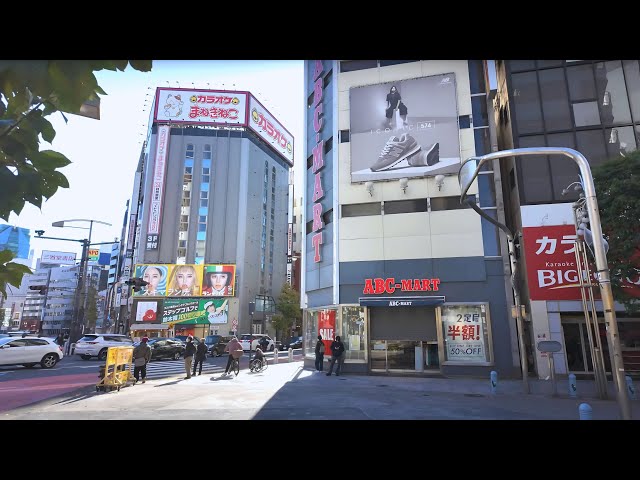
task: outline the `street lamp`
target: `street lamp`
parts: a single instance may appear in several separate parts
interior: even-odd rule
[[[587,159],[578,151],[563,147],[537,147],[535,148],[521,148],[494,152],[478,157],[470,157],[462,163],[458,174],[461,191],[461,198],[459,202],[463,203],[468,190],[484,164],[495,159],[528,155],[564,155],[569,157],[577,163],[582,178],[587,210],[590,221],[593,240],[593,247],[605,319],[611,352],[614,383],[618,393],[617,397],[623,420],[631,420],[631,407],[626,384],[624,365],[623,361],[610,277],[602,234],[602,230],[592,173]],[[523,339],[520,338],[520,352],[523,371],[526,366],[526,352],[523,348]],[[515,267],[515,254],[511,245],[509,251],[511,258],[512,269]],[[474,210],[489,220],[479,208],[475,208],[473,202],[467,202]],[[522,327],[522,319],[518,308],[518,326]],[[495,224],[501,228],[500,224],[490,219],[491,223]],[[478,164],[473,172],[472,168],[477,160]],[[514,280],[512,271],[512,282]]]

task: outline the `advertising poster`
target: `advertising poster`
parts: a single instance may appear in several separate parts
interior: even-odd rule
[[[204,313],[210,324],[226,324],[228,321],[228,312],[229,308],[228,303],[228,299],[224,298],[225,299],[214,299],[200,300],[200,308]]]
[[[242,92],[229,91],[158,88],[155,109],[155,120],[160,122],[229,125],[246,126],[247,92]]]
[[[160,323],[160,317],[159,313],[161,310],[161,300],[139,300],[134,303],[135,314],[134,318],[136,323]]]
[[[449,173],[457,173],[461,160],[455,73],[438,75],[351,88],[350,93],[350,116],[351,182],[359,182],[430,176]]]
[[[318,321],[318,335],[321,335],[325,346],[325,355],[330,356],[331,352],[330,346],[335,338],[336,324],[336,310],[323,310],[319,312]]]
[[[212,264],[210,265],[204,265],[202,288],[201,292],[202,296],[225,297],[234,296],[235,274],[236,264]]]
[[[288,162],[292,167],[294,159],[294,138],[269,112],[260,102],[251,95],[249,100],[250,120],[248,124],[249,127]]]
[[[200,301],[197,299],[179,299],[166,299],[164,302],[164,306],[162,318],[162,323],[183,323],[204,323],[204,312],[200,307]]]
[[[485,305],[444,305],[442,311],[443,335],[445,339],[445,359],[452,362],[469,363],[485,362],[489,361],[485,342],[487,341]]]
[[[170,297],[187,296],[200,296],[202,281],[202,277],[203,265],[170,265],[166,295]]]
[[[165,296],[166,294],[168,272],[171,265],[161,264],[149,264],[147,265],[136,265],[135,272],[135,277],[141,278],[149,284],[143,287],[139,290],[141,291],[133,292],[134,297],[145,296]]]

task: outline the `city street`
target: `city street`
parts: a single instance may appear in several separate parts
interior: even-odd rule
[[[282,356],[280,362],[257,374],[242,370],[238,376],[223,377],[219,374],[205,374],[186,380],[179,374],[110,392],[96,392],[92,386],[33,404],[4,411],[0,418],[9,420],[20,419],[49,420],[53,419],[158,420],[214,419],[227,420],[519,420],[579,420],[579,405],[586,402],[591,406],[594,420],[616,420],[620,418],[619,407],[613,396],[606,400],[599,400],[593,394],[592,385],[585,381],[578,383],[578,397],[570,398],[560,384],[557,397],[551,397],[550,382],[531,380],[531,394],[523,395],[521,380],[501,380],[495,394],[490,394],[489,379],[393,377],[354,375],[328,376],[304,368],[300,360],[289,362]],[[633,419],[640,419],[640,401],[632,400]]]
[[[84,361],[77,355],[64,357],[53,369],[31,368],[26,368],[22,366],[0,366],[0,412],[8,411],[21,406],[27,405],[63,394],[68,394],[80,389],[87,387],[93,388],[99,380],[98,374],[100,366],[105,364],[95,358]],[[176,361],[170,360],[153,361],[147,367],[147,380],[179,376],[181,378],[185,376],[184,359]],[[203,366],[202,375],[220,374],[224,371],[227,361],[227,355],[214,358],[208,357]],[[249,354],[245,354],[242,358],[240,363],[241,369],[248,369]],[[286,358],[287,352],[279,352],[279,358]],[[302,351],[298,350],[293,354],[297,359]],[[272,361],[273,353],[267,353],[268,358]]]

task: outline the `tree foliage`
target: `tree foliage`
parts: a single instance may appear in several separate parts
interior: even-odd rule
[[[640,309],[637,294],[640,290],[640,285],[633,289],[629,281],[637,283],[640,275],[640,151],[635,152],[609,160],[592,169],[603,233],[609,245],[607,256],[611,277],[612,289],[616,300],[625,304],[628,311],[637,313]],[[636,291],[636,296],[629,294],[632,290]]]
[[[26,202],[41,208],[43,200],[52,197],[59,188],[69,188],[66,176],[58,170],[72,162],[64,155],[52,150],[40,150],[41,139],[51,144],[57,134],[47,117],[58,112],[66,119],[64,113],[78,114],[85,102],[94,101],[107,94],[98,84],[94,72],[102,70],[123,71],[129,66],[136,70],[146,72],[151,70],[152,62],[148,60],[135,61],[131,60],[30,60],[26,61],[0,60],[0,218],[8,222],[11,212],[19,215]],[[27,267],[9,262],[13,257],[7,258],[6,254],[0,258],[0,291],[5,299],[7,283],[16,286],[20,284],[22,276],[30,271]]]
[[[280,328],[283,332],[283,336],[300,325],[302,317],[302,310],[300,307],[300,294],[287,283],[286,282],[283,286],[277,301],[276,308],[280,315],[274,315],[272,322],[276,327],[277,332]]]

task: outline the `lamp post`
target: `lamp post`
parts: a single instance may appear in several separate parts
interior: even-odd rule
[[[626,384],[624,365],[623,361],[609,270],[607,262],[603,236],[592,173],[587,159],[579,152],[570,148],[558,147],[538,147],[536,148],[521,148],[494,152],[478,157],[470,157],[462,163],[458,174],[461,191],[461,203],[462,203],[472,183],[485,163],[499,158],[532,155],[562,155],[570,157],[578,165],[583,183],[586,205],[590,221],[593,240],[593,247],[596,264],[598,281],[602,300],[607,333],[611,350],[613,376],[617,394],[617,399],[620,407],[622,420],[631,420],[631,407]],[[524,340],[520,339],[522,364],[526,367],[526,351],[521,348]],[[470,167],[474,165],[475,161],[479,162],[473,172]]]

